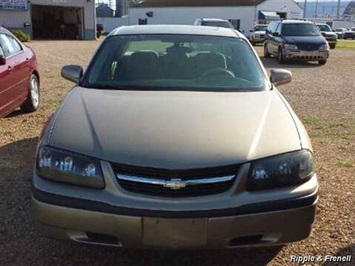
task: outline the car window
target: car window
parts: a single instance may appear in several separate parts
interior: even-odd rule
[[[266,77],[252,49],[245,40],[237,38],[193,35],[141,35],[112,36],[106,39],[94,57],[86,73],[82,83],[82,87],[99,88],[116,88],[149,89],[153,88],[157,90],[199,90],[222,91],[258,91],[267,89]]]
[[[0,55],[4,55],[4,52],[2,47],[0,43]]]
[[[22,50],[21,46],[20,45],[13,37],[6,34],[0,34],[0,41],[1,45],[3,48],[5,56],[10,56],[16,54]]]
[[[320,31],[329,32],[331,31],[331,28],[327,25],[317,25],[317,26]]]
[[[267,29],[267,25],[257,25],[256,27],[255,25],[254,31],[265,31]]]
[[[307,24],[297,23],[293,24],[285,23],[282,28],[282,32],[281,32],[283,36],[318,36],[321,34],[320,33],[317,27],[313,24]]]
[[[275,33],[279,34],[278,35],[278,36],[282,36],[281,35],[282,24],[278,24],[277,29],[276,27]]]
[[[267,33],[270,34],[271,34],[275,33],[276,29],[276,27],[280,24],[276,22],[272,22],[268,25],[267,29]]]

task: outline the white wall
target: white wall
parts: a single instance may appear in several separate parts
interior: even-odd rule
[[[2,26],[10,28],[21,28],[23,27],[25,22],[27,23],[31,23],[31,19],[29,10],[25,11],[15,11],[5,10],[1,10],[0,13],[0,26]]]
[[[130,8],[130,19],[129,23],[132,25],[138,24],[138,18],[148,18],[148,24],[183,24],[192,25],[196,18],[211,18],[234,19],[240,19],[240,30],[248,33],[250,29],[252,29],[254,25],[255,13],[255,8],[250,6],[245,7],[175,7],[153,8]],[[145,13],[149,11],[153,11],[153,17],[151,18],[147,17]]]
[[[257,11],[269,11],[282,12],[286,12],[287,14],[287,19],[302,19],[303,17],[303,9],[295,2],[291,0],[267,0],[257,6]]]
[[[108,18],[98,17],[97,19],[97,23],[99,24],[103,24],[104,28],[104,32],[106,32],[108,33],[115,29],[115,28],[126,25],[129,25],[129,21],[128,17],[121,18],[111,17],[113,18]]]

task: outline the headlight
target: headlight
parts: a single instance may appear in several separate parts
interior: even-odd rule
[[[37,174],[42,177],[49,179],[67,183],[96,188],[104,188],[104,184],[101,167],[99,160],[86,156],[62,150],[46,146],[44,146],[39,149],[37,157]]]
[[[314,173],[313,170],[313,157],[311,152],[307,150],[300,150],[302,151],[293,152],[257,160],[252,162],[250,167],[249,178],[247,185],[247,190],[273,189],[273,188],[289,186],[301,184],[309,180]]]
[[[319,49],[320,50],[322,51],[329,50],[329,44],[327,43],[322,45],[321,45]]]
[[[284,48],[290,50],[298,50],[298,49],[297,45],[291,44],[284,44]]]

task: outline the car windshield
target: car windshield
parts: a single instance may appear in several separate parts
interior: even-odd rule
[[[245,40],[238,38],[191,35],[149,35],[124,35],[108,37],[101,46],[92,61],[80,85],[84,87],[112,89],[181,90],[233,91],[257,91],[266,90],[268,85],[265,74],[252,49]]]
[[[298,23],[294,23],[296,24],[284,24],[282,30],[282,35],[285,36],[319,36],[320,34],[319,30],[317,28],[314,24],[309,24],[303,23],[305,24]]]
[[[233,25],[227,21],[202,21],[201,25],[206,26],[211,26],[227,28],[233,28]]]
[[[255,25],[254,31],[266,31],[266,30],[268,26],[266,25],[257,25],[256,27]]]
[[[327,25],[317,25],[318,29],[321,31],[327,32],[331,32],[331,28]]]

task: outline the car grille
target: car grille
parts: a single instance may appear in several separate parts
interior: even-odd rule
[[[299,50],[310,51],[317,50],[321,47],[320,46],[319,44],[304,44],[300,43],[302,44],[297,44],[297,45],[299,49]]]
[[[112,168],[117,178],[119,185],[124,189],[131,192],[149,195],[168,197],[191,197],[202,196],[221,193],[225,192],[231,188],[234,183],[239,170],[239,165],[226,166],[209,168],[192,169],[182,170],[173,170],[144,167],[139,167],[120,164],[112,163]]]

